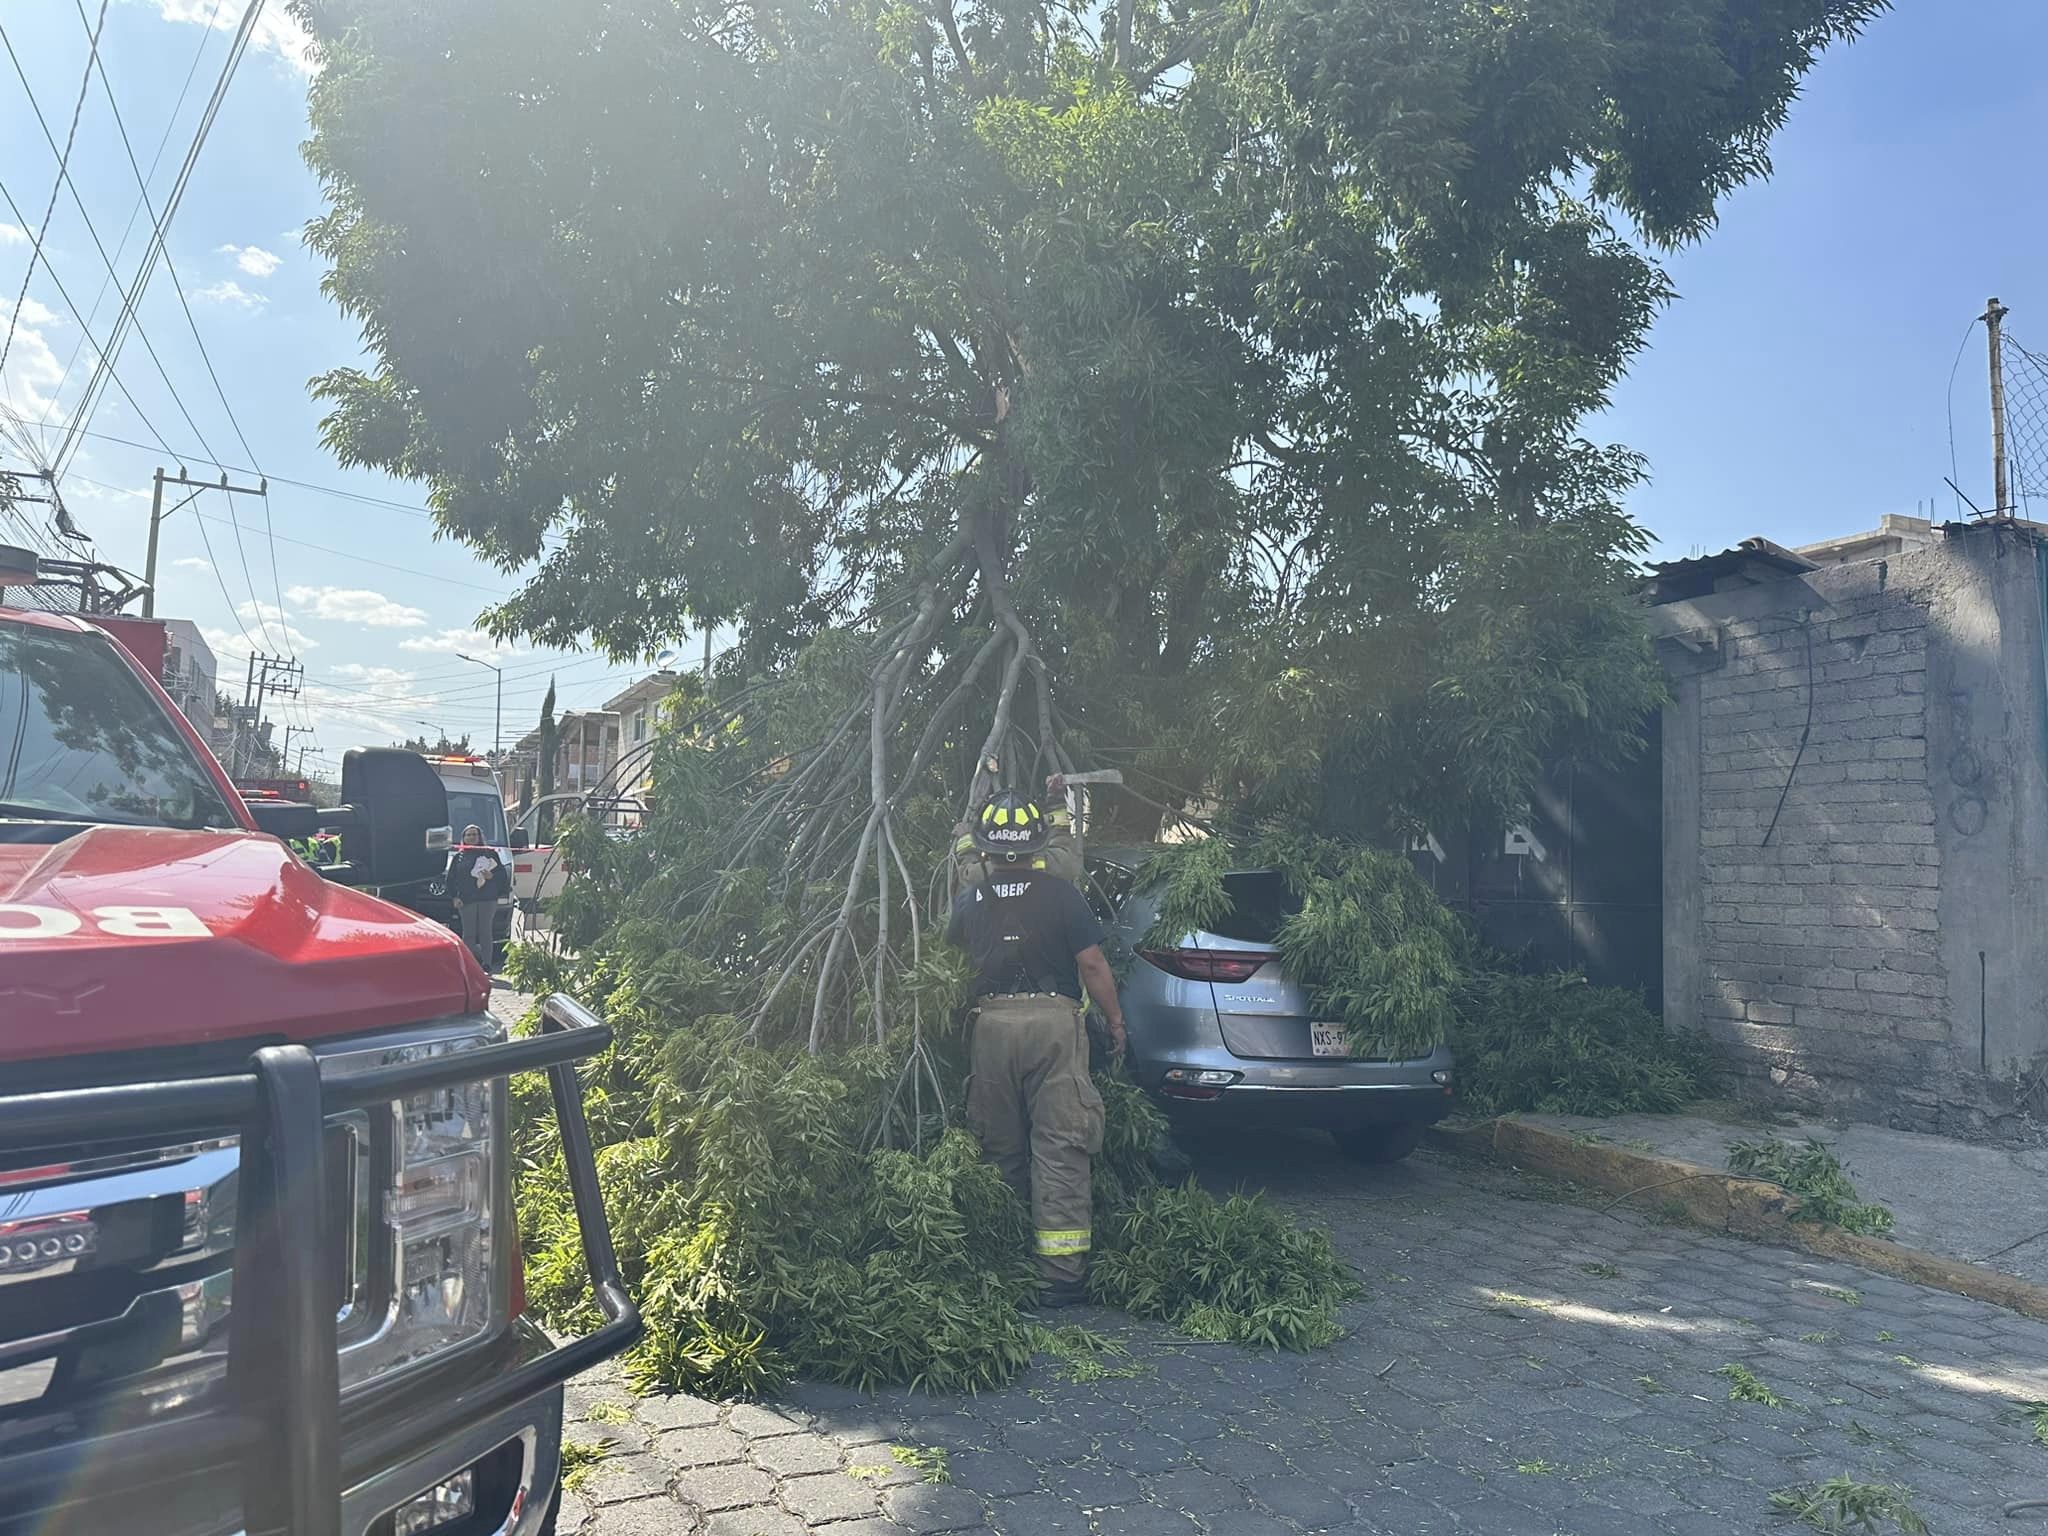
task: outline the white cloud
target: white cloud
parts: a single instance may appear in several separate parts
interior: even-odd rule
[[[200,557],[182,557],[172,561],[173,567],[202,571],[208,571],[213,568],[210,561]]]
[[[240,284],[230,279],[203,287],[186,290],[186,297],[195,301],[235,305],[246,310],[255,309],[268,304],[268,297],[243,288]]]
[[[16,225],[0,220],[0,245],[26,244],[30,241],[27,231]]]
[[[519,655],[518,647],[510,643],[498,640],[476,629],[451,629],[442,630],[432,635],[415,636],[400,642],[399,649],[412,652],[453,653],[463,652],[488,657]]]
[[[11,412],[38,420],[49,410],[53,426],[61,427],[63,418],[52,409],[53,394],[65,371],[44,334],[58,318],[32,296],[23,306],[14,326],[14,343],[9,350],[4,373],[0,373],[0,399]],[[0,314],[12,314],[11,305],[0,299]],[[5,333],[5,325],[0,323],[0,335]]]
[[[319,643],[289,623],[277,605],[245,600],[235,609],[242,626],[234,630],[202,627],[202,633],[217,657],[244,661],[257,649],[273,654],[280,645],[298,653],[317,648]]]
[[[331,587],[295,586],[287,591],[288,599],[302,611],[320,619],[362,625],[375,628],[404,628],[423,627],[428,621],[424,610],[399,603],[374,590]]]
[[[19,322],[40,327],[47,326],[62,326],[65,322],[62,316],[47,307],[31,295],[23,301]]]
[[[237,266],[243,273],[259,279],[266,279],[275,273],[281,262],[281,257],[267,250],[253,245],[245,246],[226,244],[218,247],[218,253],[235,257]]]
[[[311,74],[315,67],[310,57],[310,37],[288,13],[286,6],[273,0],[260,14],[251,37],[251,45],[258,50],[273,53],[302,74]],[[234,32],[240,24],[242,6],[225,4],[218,0],[157,0],[158,13],[164,21],[212,26],[215,30]]]
[[[415,693],[415,673],[382,665],[347,663],[335,665],[324,676],[335,681],[307,681],[300,697],[319,730],[321,739],[335,758],[346,745],[385,745],[431,729],[417,717],[432,712],[432,704]]]

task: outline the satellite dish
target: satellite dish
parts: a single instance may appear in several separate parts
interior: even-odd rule
[[[659,669],[666,670],[672,668],[681,656],[678,648],[672,645],[664,647],[657,652],[654,658],[655,666]]]

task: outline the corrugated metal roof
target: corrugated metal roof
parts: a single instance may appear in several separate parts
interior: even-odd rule
[[[1707,595],[1719,589],[1724,577],[1745,577],[1754,583],[1818,570],[1816,562],[1759,535],[1717,553],[1652,564],[1645,595],[1654,604]]]

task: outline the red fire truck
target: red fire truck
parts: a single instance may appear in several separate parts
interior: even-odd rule
[[[542,1033],[511,1040],[486,1010],[489,981],[446,928],[351,887],[426,879],[446,861],[448,798],[433,769],[406,751],[348,753],[338,809],[241,795],[147,670],[93,621],[0,607],[0,1535],[288,1533],[292,1536],[531,1536],[552,1529],[559,1488],[563,1382],[630,1344],[641,1328],[613,1256],[573,1064],[602,1047],[609,1031],[565,996],[547,999]],[[548,1073],[595,1297],[606,1322],[592,1335],[558,1346],[525,1313],[507,1131],[507,1078],[528,1070]],[[283,846],[323,830],[341,834],[342,861],[316,871]]]

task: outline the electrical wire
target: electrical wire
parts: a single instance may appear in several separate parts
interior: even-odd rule
[[[1759,846],[1768,846],[1782,813],[1810,738],[1814,710],[1815,678],[1813,654],[1813,614],[1807,613],[1802,621],[1805,637],[1806,705],[1805,718],[1798,744],[1779,797]]]
[[[256,467],[258,475],[267,480],[223,388],[184,291],[183,285],[166,247],[162,257],[189,330],[216,395],[242,449]],[[139,198],[155,226],[156,214],[149,201],[147,181],[138,161],[104,63],[95,56],[102,89],[137,185]],[[289,643],[289,629],[277,566],[274,528],[267,493],[262,496],[266,533],[270,539],[269,560],[273,582],[273,592],[282,627]],[[235,523],[238,551],[241,546],[241,531],[232,496],[229,500],[230,519]],[[73,0],[82,23],[86,17],[83,0]],[[247,577],[246,554],[242,560]]]
[[[59,185],[68,190],[90,237],[110,277],[118,282],[118,273],[92,219],[75,181],[68,172],[68,152],[60,154],[54,136],[11,41],[6,35],[4,27],[0,27],[0,44],[3,44],[51,151],[59,156]],[[141,338],[149,357],[188,427],[199,440],[209,460],[218,464],[218,459],[176,387],[137,314],[132,317],[132,328]],[[289,646],[279,647],[271,633],[266,613],[256,593],[239,522],[237,517],[235,523],[236,546],[250,596],[266,646],[273,650],[289,650]],[[49,466],[54,494],[60,472],[54,463]],[[281,601],[278,606],[280,625],[289,636],[288,627],[283,624],[283,611]],[[93,64],[89,64],[86,78],[89,85]],[[97,46],[95,42],[92,62],[97,64]],[[103,88],[108,84],[102,68],[101,75]],[[200,339],[195,325],[192,331],[196,340]],[[128,140],[124,128],[122,134],[124,144]],[[231,499],[229,514],[234,515]],[[200,341],[202,356],[205,347]],[[119,344],[110,340],[110,346]],[[191,315],[187,308],[188,323]],[[210,359],[207,365],[211,373]],[[172,269],[173,281],[176,272]]]
[[[109,378],[166,455],[177,457],[116,373],[109,369]],[[80,308],[75,304],[53,266],[43,257],[43,265],[64,304],[78,320],[86,340],[98,353],[100,349],[84,322]],[[4,183],[0,181],[0,200],[5,202],[17,221],[22,218],[21,212]],[[25,423],[27,419],[8,409],[3,413]]]
[[[100,38],[108,10],[109,0],[101,0],[97,24],[91,29],[90,50],[64,146],[59,158],[58,172],[40,225],[35,234],[22,285],[12,314],[4,343],[0,343],[0,373],[4,369],[27,297],[36,262],[41,255],[58,196],[67,180],[68,159],[74,145],[94,66],[97,61]],[[0,39],[5,37],[4,29],[0,29]],[[10,42],[8,48],[11,57],[13,52]]]
[[[395,511],[432,522],[438,516],[431,507],[277,474],[270,474],[266,477],[276,484],[288,486],[339,500]],[[185,453],[158,440],[158,450],[152,450],[149,444],[101,430],[85,430],[80,436],[146,451],[161,451],[182,462],[213,462],[217,468],[236,473],[259,475],[263,472],[246,465],[216,462],[200,454]],[[560,534],[542,534],[543,547],[560,548],[566,541]],[[0,405],[0,416],[31,425],[36,425],[28,418]]]
[[[1955,380],[1964,354],[1975,328],[1981,322],[1982,316],[1972,318],[1957,349],[1949,377],[1947,392],[1947,424],[1951,471],[1950,483],[1956,494],[1956,522],[1963,519],[1962,496],[1959,487],[1960,477],[1956,450],[1953,402]]]
[[[78,449],[78,434],[94,415],[128,329],[134,321],[141,294],[153,272],[157,258],[163,254],[169,225],[174,217],[230,83],[243,57],[263,0],[250,0],[230,47],[229,52],[163,208],[155,222],[152,239],[109,334],[111,351],[102,351],[79,403],[67,422],[52,468],[61,473]]]
[[[187,98],[198,67],[213,36],[216,19],[225,0],[214,0],[213,6],[204,23],[199,40],[153,156],[146,179],[153,180]],[[38,425],[45,428],[84,348],[83,337],[74,346]],[[115,250],[116,263],[124,255],[138,215],[143,211],[143,199],[138,199],[132,206]],[[109,286],[115,286],[113,278],[103,278],[90,310],[88,321],[96,320]]]

